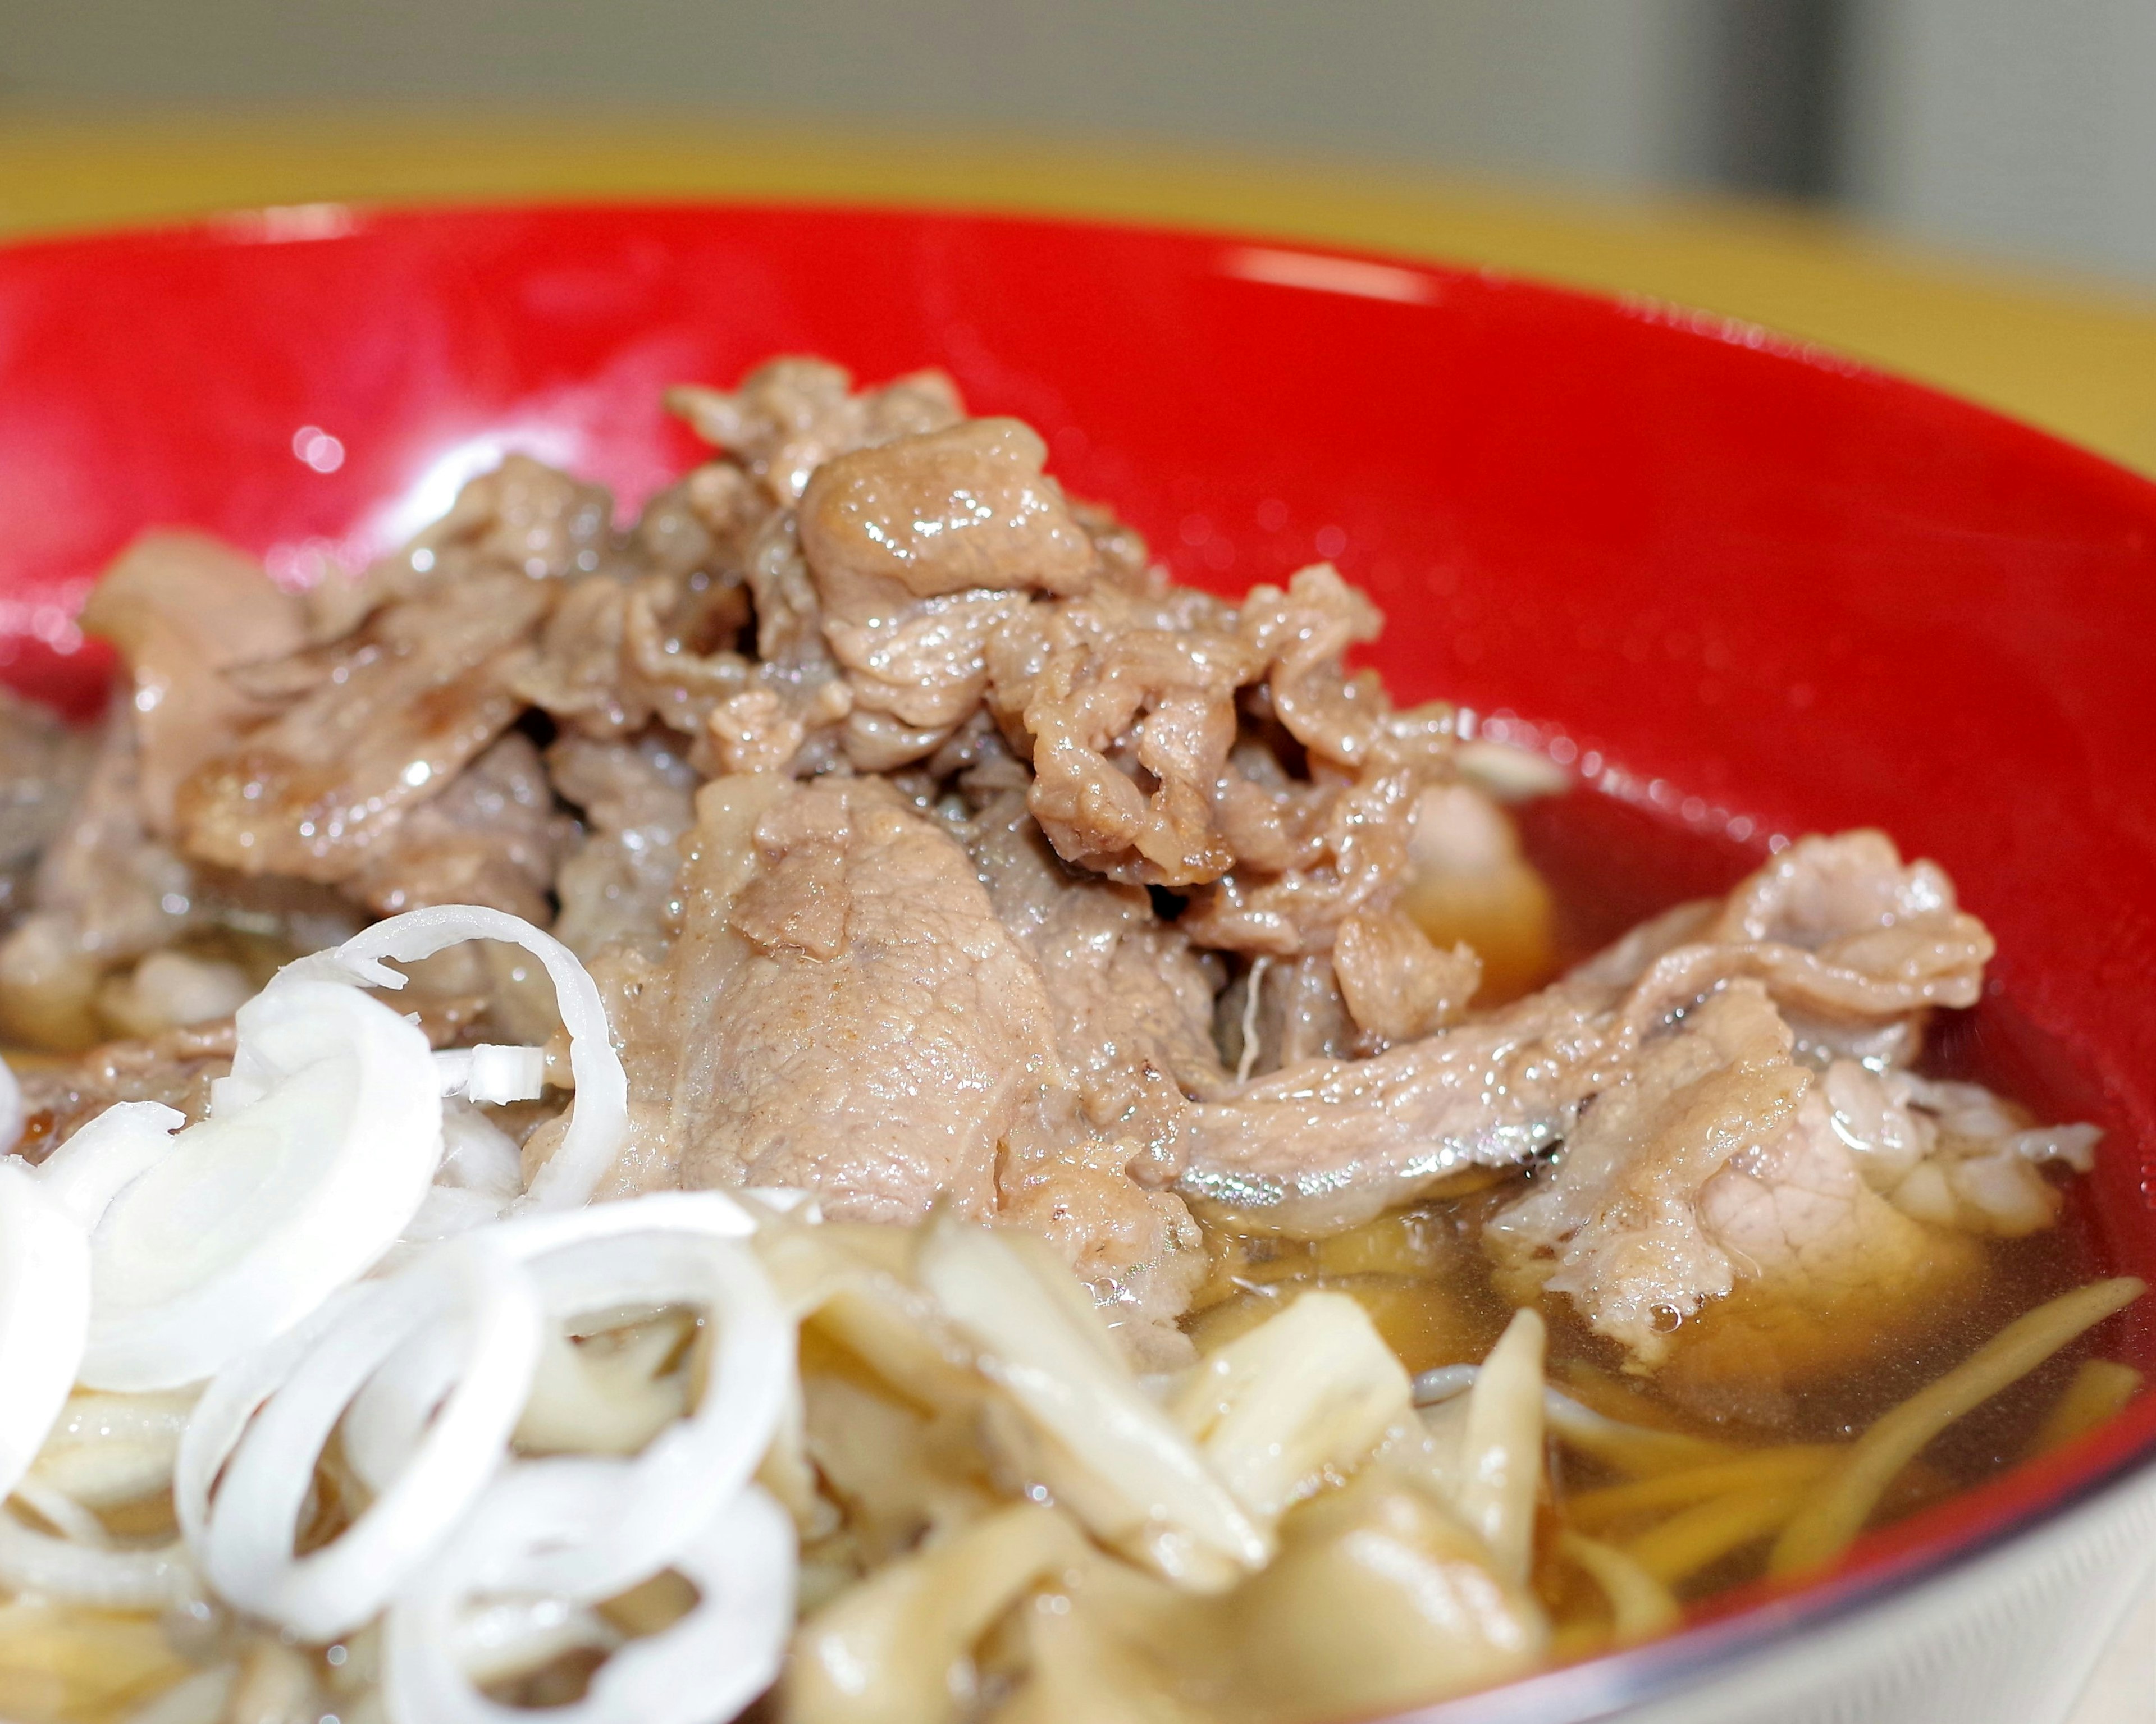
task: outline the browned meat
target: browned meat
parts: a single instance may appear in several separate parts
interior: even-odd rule
[[[33,1047],[73,1050],[95,1040],[101,1029],[94,1008],[98,985],[112,968],[172,942],[195,922],[196,881],[188,864],[148,834],[141,816],[135,726],[124,709],[106,720],[88,782],[43,854],[33,887],[33,910],[0,943],[0,1027],[9,1039]]]
[[[511,453],[497,467],[465,484],[449,512],[355,582],[331,577],[308,593],[312,640],[325,644],[345,637],[381,606],[452,588],[476,574],[511,572],[534,580],[560,580],[597,572],[613,560],[612,499],[603,488],[583,484],[530,457]]]
[[[1215,601],[1178,589],[1149,596],[1106,587],[1073,601],[1032,604],[988,643],[991,706],[1034,772],[1029,807],[1060,856],[1075,865],[1134,884],[1180,887],[1219,877],[1235,859],[1214,826],[1213,799],[1237,736],[1235,691],[1255,676],[1260,664],[1235,631],[1234,613]]]
[[[1417,1039],[1460,1018],[1481,981],[1481,963],[1471,948],[1460,944],[1446,952],[1436,947],[1413,921],[1396,912],[1358,911],[1343,919],[1336,933],[1332,963],[1348,1011],[1363,1032],[1388,1044]]]
[[[619,1190],[665,1185],[788,1184],[819,1189],[834,1215],[876,1219],[916,1219],[942,1193],[964,1214],[993,1213],[998,1147],[1043,1084],[1060,1080],[1040,977],[1000,924],[963,849],[876,780],[823,781],[801,788],[764,773],[718,779],[702,790],[681,882],[680,926],[663,964],[619,953],[601,962],[614,990],[638,1120],[637,1140],[615,1183]]]
[[[162,839],[172,836],[174,795],[181,782],[205,761],[232,747],[243,730],[270,715],[273,707],[245,695],[219,673],[230,667],[284,657],[301,646],[305,629],[301,601],[276,587],[255,562],[201,534],[156,531],[136,540],[100,579],[83,611],[82,626],[117,647],[131,680],[140,810],[147,829]]]
[[[660,731],[631,741],[598,742],[573,735],[561,738],[548,750],[547,766],[557,792],[583,811],[584,835],[557,870],[560,908],[552,931],[571,949],[587,959],[616,944],[663,951],[667,906],[680,864],[680,840],[694,824],[695,774]]]
[[[152,1101],[179,1110],[192,1123],[205,1116],[210,1083],[228,1073],[236,1046],[233,1024],[228,1018],[215,1023],[169,1031],[159,1036],[105,1044],[71,1061],[39,1065],[21,1073],[24,1131],[14,1151],[33,1162],[40,1162],[91,1118],[116,1101]]]
[[[980,419],[882,444],[834,458],[816,470],[802,495],[798,520],[800,550],[814,579],[825,643],[850,682],[855,706],[848,718],[847,754],[860,770],[886,770],[930,755],[976,710],[986,685],[985,643],[1023,608],[1023,588],[1061,594],[1083,590],[1096,571],[1091,539],[1069,512],[1057,485],[1041,473],[1046,447],[1032,430],[1010,419]]]
[[[957,422],[963,413],[956,389],[947,375],[932,369],[907,375],[878,390],[851,393],[851,377],[842,367],[814,358],[783,358],[767,362],[749,373],[732,394],[690,385],[670,391],[667,402],[706,441],[733,454],[780,505],[798,501],[812,473],[824,463],[847,452],[910,434],[939,430]]]
[[[1442,710],[1395,714],[1373,679],[1346,674],[1340,654],[1375,631],[1375,613],[1327,566],[1301,571],[1286,589],[1256,588],[1240,613],[1179,588],[1140,592],[1111,584],[1078,599],[1033,605],[989,641],[990,704],[1034,770],[1031,809],[1062,856],[1081,867],[1137,883],[1197,890],[1184,927],[1197,943],[1286,957],[1327,950],[1346,916],[1388,908],[1404,866],[1412,810],[1424,791],[1450,776],[1450,715]]]
[[[184,849],[192,856],[249,874],[275,872],[327,883],[356,875],[397,829],[409,809],[444,792],[457,773],[512,723],[521,707],[510,681],[529,655],[528,639],[550,608],[555,587],[518,573],[476,573],[435,592],[383,607],[354,637],[314,659],[311,688],[232,751],[208,762],[182,786],[175,804]],[[285,660],[270,675],[296,677],[299,667]]]
[[[554,812],[552,787],[536,747],[521,734],[512,732],[495,742],[455,777],[444,793],[413,808],[342,885],[344,893],[384,916],[438,903],[481,903],[544,925],[550,918],[549,893],[553,884],[556,859],[569,840],[572,824]]]
[[[61,829],[90,769],[95,745],[90,733],[69,727],[47,710],[18,697],[0,685],[0,929],[8,926],[28,904],[38,859]]]
[[[1597,1331],[1613,1336],[1648,1362],[1666,1354],[1669,1334],[1706,1299],[1727,1294],[1735,1277],[1730,1258],[1701,1231],[1697,1211],[1700,1190],[1735,1157],[1762,1152],[1792,1123],[1810,1076],[1790,1058],[1791,1039],[1759,983],[1746,978],[1712,995],[1671,1032],[1650,1039],[1588,1104],[1553,1177],[1485,1227],[1485,1244],[1507,1272],[1512,1292],[1529,1298],[1540,1286],[1570,1295]]]
[[[1215,1038],[1240,1085],[1311,1060],[1348,1058],[1374,1050],[1358,1044],[1363,1039],[1348,1011],[1331,957],[1324,953],[1295,958],[1256,957],[1219,995],[1215,1014]]]
[[[1325,1233],[1361,1221],[1470,1167],[1513,1164],[1568,1137],[1579,1106],[1626,1075],[1646,1039],[1716,989],[1751,977],[1778,1005],[1833,1012],[1856,1025],[1883,1026],[1940,1003],[1974,998],[1991,946],[1980,924],[1953,908],[1950,888],[1932,864],[1903,867],[1892,844],[1874,832],[1805,840],[1775,859],[1720,905],[1687,906],[1649,924],[1545,992],[1363,1060],[1309,1060],[1276,1073],[1229,1101],[1194,1107],[1183,1131],[1178,1179],[1191,1198],[1288,1233]]]

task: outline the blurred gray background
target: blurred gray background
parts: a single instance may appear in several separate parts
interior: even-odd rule
[[[2156,0],[0,0],[0,114],[375,102],[754,115],[933,131],[1165,140],[1271,154],[1353,159],[1616,196],[1724,190],[1824,203],[1914,239],[2087,274],[2156,284]]]

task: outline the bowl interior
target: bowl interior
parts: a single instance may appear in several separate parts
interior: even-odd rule
[[[1390,617],[1371,659],[1404,697],[1460,700],[1488,731],[1541,745],[1635,812],[1690,835],[1682,853],[1702,887],[1734,879],[1777,834],[1872,824],[1947,865],[2001,947],[1975,1032],[2066,1114],[2109,1128],[2082,1216],[2122,1267],[2156,1276],[2156,771],[2138,707],[2156,682],[2156,486],[1984,412],[1739,326],[1654,304],[1609,302],[1459,270],[1343,258],[1203,235],[936,214],[785,208],[552,208],[378,215],[321,207],[0,252],[0,675],[82,711],[96,701],[105,662],[70,620],[100,565],[144,526],[192,524],[263,553],[281,580],[361,560],[445,505],[460,480],[513,447],[606,480],[632,506],[696,456],[657,398],[672,381],[727,382],[773,351],[824,353],[871,380],[932,363],[952,372],[974,410],[1017,413],[1043,431],[1065,485],[1123,512],[1185,579],[1235,592],[1329,555]],[[2156,1447],[2156,1409],[2148,1400],[2079,1447],[1866,1541],[1841,1592],[1904,1573],[2010,1526]],[[2156,1364],[2156,1325],[2129,1316],[2128,1354]]]

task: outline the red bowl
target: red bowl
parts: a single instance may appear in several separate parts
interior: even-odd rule
[[[1371,658],[1406,698],[1450,697],[1674,829],[1702,885],[1733,876],[1778,834],[1875,824],[1948,865],[2001,948],[1974,1033],[2061,1111],[2109,1128],[2076,1220],[2122,1269],[2156,1275],[2156,767],[2138,706],[2156,687],[2156,486],[2020,425],[1752,327],[1651,303],[1613,302],[1461,269],[1337,256],[1191,233],[908,213],[758,208],[552,208],[382,214],[319,207],[0,251],[0,675],[80,711],[100,697],[105,661],[70,621],[98,568],[141,527],[187,523],[262,552],[281,579],[363,557],[447,502],[459,479],[519,447],[610,483],[631,506],[696,456],[657,401],[670,381],[727,382],[773,351],[817,351],[873,380],[931,362],[948,368],[976,410],[1017,413],[1043,430],[1065,485],[1121,510],[1188,580],[1237,590],[1326,555],[1378,598],[1392,626]],[[1666,1681],[1670,1670],[1842,1612],[2010,1535],[2156,1455],[2156,1398],[2074,1448],[1867,1539],[1837,1578],[1793,1597],[1758,1596],[1676,1641],[1466,1704],[1475,1716],[1582,1716]],[[2156,1364],[2156,1326],[2128,1315],[2118,1346]]]

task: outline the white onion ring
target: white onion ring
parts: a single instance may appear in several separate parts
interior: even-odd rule
[[[534,1208],[562,1210],[587,1202],[628,1138],[627,1083],[598,987],[573,952],[524,919],[482,906],[447,905],[413,911],[377,922],[341,946],[289,964],[280,976],[339,978],[390,989],[401,988],[408,979],[382,961],[414,962],[467,940],[489,940],[519,946],[541,961],[554,985],[559,1012],[568,1036],[576,1096],[568,1128],[555,1153],[535,1177],[525,1201]]]
[[[313,1324],[218,1378],[205,1394],[182,1444],[174,1492],[182,1530],[214,1587],[227,1598],[311,1640],[325,1641],[362,1625],[431,1552],[498,1467],[531,1373],[539,1340],[538,1303],[524,1272],[474,1237],[460,1241],[394,1279],[356,1289]],[[370,1374],[400,1347],[461,1306],[469,1313],[465,1369],[393,1482],[335,1540],[302,1557],[292,1552],[316,1461],[341,1414]],[[208,1490],[221,1470],[225,1475],[213,1504]]]
[[[18,1593],[34,1593],[72,1604],[101,1609],[151,1610],[173,1609],[200,1600],[201,1583],[183,1544],[179,1542],[141,1551],[107,1549],[36,1532],[0,1506],[0,1586]]]
[[[238,1012],[239,1045],[231,1075],[213,1085],[208,1118],[182,1131],[156,1157],[131,1139],[115,1139],[112,1177],[101,1180],[87,1150],[66,1171],[67,1189],[87,1191],[121,1180],[91,1234],[93,1310],[80,1380],[93,1388],[134,1391],[175,1388],[206,1378],[237,1356],[291,1327],[382,1255],[420,1207],[441,1154],[441,1096],[425,1037],[391,1008],[346,985],[303,979],[275,980]],[[74,1140],[101,1130],[119,1110],[109,1110]]]
[[[12,1070],[3,1060],[0,1060],[0,1152],[10,1152],[20,1139],[25,1121],[22,1106],[19,1085]]]
[[[526,1590],[603,1598],[667,1566],[686,1535],[741,1493],[770,1443],[792,1376],[793,1331],[759,1263],[740,1242],[754,1220],[726,1196],[666,1193],[583,1210],[528,1215],[460,1237],[393,1278],[346,1290],[300,1328],[221,1373],[202,1398],[182,1444],[173,1489],[183,1532],[213,1583],[226,1598],[311,1639],[330,1639],[366,1621],[429,1558],[498,1467],[534,1379],[543,1306],[553,1319],[624,1306],[690,1303],[713,1310],[716,1352],[700,1403],[627,1464],[616,1512],[592,1536],[544,1559],[525,1580]],[[380,1495],[350,1527],[322,1549],[295,1558],[292,1542],[316,1462],[341,1415],[353,1467]]]
[[[492,1244],[529,1260],[550,1315],[562,1317],[629,1304],[697,1306],[716,1318],[716,1342],[702,1394],[686,1417],[666,1427],[629,1463],[631,1489],[621,1511],[597,1535],[537,1563],[526,1578],[535,1589],[601,1598],[665,1567],[686,1526],[703,1525],[748,1484],[778,1429],[793,1374],[793,1331],[760,1264],[732,1231],[747,1219],[730,1201],[705,1202],[718,1193],[679,1193],[510,1224],[490,1235]],[[654,1209],[664,1211],[667,1225],[654,1227]]]
[[[79,1370],[88,1333],[91,1297],[91,1261],[88,1235],[71,1210],[47,1186],[38,1172],[16,1157],[0,1158],[0,1499],[18,1484],[60,1414]]]
[[[667,1564],[687,1576],[701,1594],[695,1608],[665,1630],[621,1646],[595,1673],[583,1700],[545,1711],[546,1724],[700,1724],[732,1717],[775,1679],[792,1622],[794,1562],[793,1524],[767,1495],[752,1485],[703,1524],[691,1523]],[[562,1457],[514,1465],[496,1480],[444,1554],[388,1611],[385,1634],[384,1700],[397,1724],[531,1724],[535,1713],[494,1701],[479,1691],[459,1662],[454,1624],[475,1595],[528,1592],[530,1573],[588,1541],[602,1540],[637,1493],[631,1462]]]
[[[597,1310],[680,1304],[712,1310],[717,1347],[701,1398],[687,1416],[662,1430],[633,1462],[634,1490],[603,1537],[586,1542],[526,1579],[531,1590],[603,1598],[664,1567],[685,1526],[700,1525],[748,1482],[777,1429],[793,1374],[793,1330],[757,1260],[735,1242],[753,1231],[754,1220],[728,1196],[712,1192],[663,1193],[561,1213],[529,1214],[470,1236],[531,1271],[549,1319],[565,1320]],[[446,1392],[457,1365],[453,1352],[432,1337],[418,1337],[389,1360],[356,1399],[346,1430],[347,1457],[371,1485],[398,1473],[429,1408]],[[516,1399],[520,1414],[531,1385],[527,1376]]]

